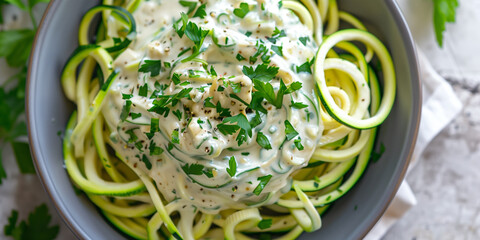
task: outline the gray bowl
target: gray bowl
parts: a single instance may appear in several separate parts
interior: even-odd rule
[[[416,56],[411,36],[397,4],[392,0],[340,0],[339,6],[344,10],[352,13],[369,24],[382,39],[391,51],[396,69],[398,82],[397,99],[391,114],[380,129],[377,144],[383,143],[387,148],[379,162],[371,163],[361,180],[349,193],[338,201],[323,218],[323,227],[315,233],[304,234],[301,239],[359,239],[366,235],[383,213],[393,197],[403,178],[415,144],[421,108],[421,87],[418,76]],[[86,198],[75,193],[63,164],[62,145],[58,132],[64,130],[68,118],[74,107],[64,96],[60,84],[61,71],[67,59],[77,46],[77,29],[82,16],[91,7],[99,3],[99,0],[56,0],[51,2],[43,19],[37,35],[30,62],[27,90],[27,115],[31,148],[38,173],[46,189],[66,223],[80,239],[123,239],[122,235],[106,222],[94,206]]]

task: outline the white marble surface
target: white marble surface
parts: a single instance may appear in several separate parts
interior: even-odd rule
[[[431,11],[427,11],[431,6],[431,0],[398,0],[404,11],[417,43],[431,61],[434,68],[451,83],[465,107],[461,114],[427,147],[417,166],[410,172],[407,179],[417,197],[418,204],[388,231],[383,239],[480,239],[480,182],[480,56],[480,4],[480,0],[460,0],[457,23],[447,26],[446,44],[443,50],[438,48],[433,35]],[[73,236],[59,218],[36,176],[27,176],[19,174],[10,149],[5,149],[3,162],[8,172],[8,178],[0,187],[0,226],[4,226],[12,209],[19,209],[21,219],[25,219],[29,211],[42,202],[48,203],[55,223],[61,224],[61,232],[58,239],[72,239]],[[4,62],[0,60],[0,82],[6,74]],[[0,239],[4,238],[3,234],[0,228]]]

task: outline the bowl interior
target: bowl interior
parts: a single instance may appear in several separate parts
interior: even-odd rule
[[[323,227],[317,232],[302,235],[302,239],[358,239],[365,235],[381,215],[392,198],[403,177],[415,140],[418,127],[421,100],[415,53],[409,32],[397,6],[393,0],[371,0],[367,1],[349,0],[339,0],[339,7],[354,14],[374,28],[390,50],[396,67],[398,86],[396,103],[390,116],[380,129],[377,144],[384,143],[386,150],[379,162],[370,164],[364,176],[347,195],[335,203],[331,210],[323,218]],[[77,29],[82,16],[91,7],[100,2],[96,0],[85,0],[81,1],[69,0],[55,0],[50,5],[39,30],[30,63],[27,96],[27,113],[30,142],[37,169],[45,188],[52,198],[59,212],[72,230],[78,237],[88,239],[120,239],[124,237],[105,221],[101,215],[86,197],[77,195],[64,168],[62,152],[62,140],[58,133],[64,131],[67,120],[73,109],[73,105],[64,98],[60,83],[60,74],[65,63],[78,44],[77,37]]]

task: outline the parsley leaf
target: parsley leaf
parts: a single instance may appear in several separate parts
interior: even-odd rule
[[[187,14],[189,14],[196,8],[197,2],[193,1],[188,1],[182,0],[178,2],[183,6],[188,8],[188,10]]]
[[[267,176],[263,176],[256,179],[259,181],[260,181],[256,188],[254,189],[253,193],[258,196],[259,195],[260,195],[263,190],[268,183],[272,177],[272,175],[265,175]]]
[[[295,147],[299,150],[302,151],[300,150],[304,150],[304,147],[301,142],[301,138],[297,138],[299,139],[294,140]]]
[[[231,176],[229,177],[234,177],[236,175],[237,169],[237,165],[236,160],[234,156],[232,156],[229,160],[229,168],[226,169],[227,173]]]
[[[257,90],[259,95],[260,95],[277,108],[281,108],[283,101],[284,96],[287,90],[288,90],[282,80],[280,83],[280,87],[276,95],[275,94],[273,87],[270,83],[264,83],[255,79],[256,80],[253,80],[254,84],[254,88]]]
[[[121,112],[120,119],[122,122],[126,120],[129,115],[132,103],[130,100],[127,100],[124,105]]]
[[[229,125],[221,123],[217,125],[217,128],[222,134],[227,135],[231,135],[238,131],[241,128],[237,125]]]
[[[254,128],[262,123],[262,119],[260,115],[259,111],[256,111],[256,113],[254,117],[250,120],[250,124],[252,128]]]
[[[205,175],[209,178],[213,178],[214,177],[213,172],[213,170],[211,169],[207,169],[209,170],[204,170],[202,171],[204,175]]]
[[[240,8],[235,8],[234,11],[234,15],[235,15],[240,18],[244,18],[249,11],[250,11],[249,6],[247,3],[242,2],[239,7]]]
[[[187,164],[183,166],[182,167],[183,171],[188,175],[202,175],[203,173],[202,169],[203,171],[204,166],[200,164]]]
[[[437,42],[441,48],[443,45],[443,33],[446,28],[446,23],[451,23],[455,22],[456,10],[459,4],[457,0],[433,0],[434,8],[434,24]]]
[[[299,73],[304,72],[312,74],[312,72],[311,68],[314,62],[315,61],[309,61],[307,60],[306,62],[299,66],[296,66],[296,72]]]
[[[236,58],[238,61],[242,61],[246,59],[247,58],[243,57],[239,52],[236,56]]]
[[[151,118],[150,131],[152,133],[159,132],[160,130],[159,123],[159,119],[157,118]]]
[[[161,60],[145,60],[144,65],[143,63],[139,69],[139,72],[146,73],[150,73],[150,76],[153,77],[158,76],[161,70],[162,65],[161,64]]]
[[[161,147],[157,147],[155,142],[152,140],[150,143],[149,148],[150,156],[157,155],[159,155],[163,153],[164,151]]]
[[[144,154],[141,159],[142,163],[143,161],[148,170],[151,170],[152,166],[151,162],[150,161],[146,155]]]
[[[230,109],[228,108],[224,108],[222,107],[220,102],[217,102],[216,106],[216,110],[220,117],[229,117],[231,116]]]
[[[243,66],[243,68],[242,72],[252,80],[259,80],[265,82],[272,80],[278,73],[279,67],[268,66],[267,64],[260,64],[262,65],[258,65],[255,69],[252,67]]]
[[[298,133],[291,124],[288,120],[285,120],[285,129],[286,139],[289,141],[293,139],[294,138],[299,135]]]
[[[180,84],[180,74],[176,73],[173,73],[172,78],[172,80],[176,86],[177,85]]]
[[[301,109],[306,108],[309,106],[301,102],[294,102],[292,99],[291,104],[290,106],[296,109]]]
[[[256,142],[263,148],[267,150],[273,149],[272,148],[269,140],[262,132],[258,132],[257,135]]]
[[[306,46],[308,41],[310,41],[310,38],[307,36],[303,37],[300,37],[299,40],[304,46]]]
[[[5,57],[6,60],[9,66],[14,67],[20,67],[25,65],[28,59],[32,45],[35,34],[35,30],[27,29],[19,29],[17,30],[10,30],[0,31],[0,57]]]
[[[274,45],[271,47],[272,51],[273,51],[280,56],[284,57],[283,56],[283,46],[278,46]]]
[[[188,20],[188,16],[184,13],[182,11],[181,16],[181,18],[174,23],[173,26],[173,27],[179,36],[181,38],[182,38],[186,29]],[[182,27],[179,26],[179,23],[182,22]],[[181,53],[180,53],[178,57],[181,56]]]
[[[257,225],[258,228],[263,230],[271,227],[273,222],[273,220],[271,219],[262,219]]]
[[[216,108],[216,106],[210,101],[214,98],[212,97],[207,97],[204,101],[204,106],[208,108]]]
[[[176,116],[179,121],[181,121],[182,117],[182,113],[178,108],[176,111],[172,111],[172,113]]]
[[[269,37],[267,37],[267,41],[268,40],[273,43],[275,44],[278,39],[282,37],[286,37],[286,34],[284,30],[280,30],[276,27],[271,38]]]
[[[4,232],[5,236],[10,236],[17,240],[25,240],[29,239],[44,240],[51,240],[55,239],[59,232],[59,225],[49,226],[51,220],[51,216],[48,212],[48,208],[44,203],[33,210],[29,215],[27,221],[22,221],[17,225],[18,216],[18,212],[13,209],[11,215],[8,220],[8,224],[4,228]]]
[[[198,17],[202,19],[207,15],[205,10],[206,8],[206,4],[202,4],[196,11],[194,15],[193,14],[193,18]]]
[[[148,84],[145,83],[143,86],[140,86],[139,91],[139,96],[146,97],[147,97],[148,93]]]
[[[172,133],[171,140],[174,143],[179,144],[180,142],[179,136],[179,132],[176,128]]]
[[[237,115],[232,117],[228,117],[223,120],[223,123],[237,123],[237,124],[239,127],[247,132],[249,136],[252,136],[252,131],[251,126],[246,116],[240,113],[240,114]]]
[[[205,38],[208,35],[209,31],[210,30],[204,30],[196,24],[192,22],[189,22],[186,27],[185,31],[185,35],[191,40],[195,43],[194,52],[198,52],[200,49],[201,45],[202,45]]]

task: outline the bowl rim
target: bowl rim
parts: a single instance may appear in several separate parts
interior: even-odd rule
[[[375,219],[363,231],[361,235],[362,240],[378,222],[383,215],[394,198],[398,190],[404,179],[414,151],[419,131],[422,107],[422,81],[420,78],[417,52],[412,35],[405,18],[396,0],[385,0],[386,5],[390,12],[401,34],[402,41],[406,49],[412,83],[412,87],[413,103],[417,102],[417,104],[413,104],[413,111],[412,118],[415,122],[415,126],[409,129],[406,140],[410,142],[409,151],[405,159],[401,159],[405,162],[401,171],[400,171],[398,180],[391,190],[389,195],[382,204],[382,207],[378,209]],[[38,47],[37,42],[44,34],[43,30],[55,11],[61,1],[55,0],[51,0],[46,8],[38,27],[33,43],[31,53],[28,64],[28,69],[26,87],[26,98],[25,103],[28,138],[30,145],[30,149],[37,174],[41,181],[43,188],[51,199],[55,209],[69,229],[77,238],[86,239],[87,235],[70,214],[67,214],[66,207],[58,203],[59,195],[51,186],[53,180],[42,170],[45,168],[40,162],[41,155],[36,146],[31,123],[34,121],[32,114],[33,110],[30,108],[31,94],[31,84],[33,77],[34,67],[34,62],[38,55]]]

